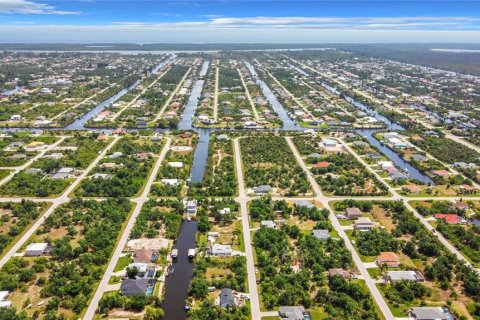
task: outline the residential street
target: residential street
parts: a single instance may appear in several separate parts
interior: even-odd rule
[[[113,254],[102,278],[83,318],[86,320],[93,319],[99,302],[108,286],[108,282],[113,273],[116,264],[121,255],[130,235],[130,233],[135,224],[136,219],[140,213],[144,203],[148,201],[148,196],[151,187],[156,178],[159,169],[166,154],[170,148],[171,140],[168,138],[166,143],[155,163],[155,164],[144,188],[140,196],[131,200],[135,203],[135,207],[119,240],[118,241]]]
[[[39,218],[22,236],[6,253],[0,261],[0,268],[2,268],[5,264],[23,245],[34,233],[40,226],[44,221],[47,218],[54,212],[57,207],[64,203],[68,202],[70,200],[69,196],[75,189],[79,184],[89,173],[107,153],[116,143],[121,137],[117,136],[113,140],[98,156],[83,172],[59,197],[51,199],[44,199],[44,201],[53,203],[45,212],[42,217]]]
[[[260,306],[255,271],[255,267],[249,222],[247,203],[249,200],[245,192],[243,173],[239,140],[235,138],[234,142],[235,164],[237,174],[239,193],[239,197],[235,200],[240,203],[240,207],[242,219],[243,235],[244,236],[245,250],[247,261],[248,283],[249,293],[250,297],[251,319],[255,320],[260,319]]]

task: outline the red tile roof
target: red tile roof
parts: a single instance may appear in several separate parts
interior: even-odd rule
[[[447,214],[439,213],[434,215],[434,217],[437,219],[442,219],[448,224],[459,224],[462,222],[462,218],[459,216],[455,214]]]
[[[317,162],[315,165],[316,168],[327,168],[329,165],[329,163],[327,162]]]

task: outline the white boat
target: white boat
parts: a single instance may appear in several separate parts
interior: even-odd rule
[[[178,249],[173,249],[171,252],[171,257],[174,259],[178,257]]]
[[[189,249],[188,252],[188,257],[190,258],[194,258],[196,254],[196,249]]]
[[[187,221],[191,221],[191,217],[189,215],[187,218]]]

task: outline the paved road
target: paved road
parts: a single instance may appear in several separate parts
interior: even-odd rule
[[[98,95],[113,87],[113,86],[117,85],[117,82],[110,85],[98,92],[86,98],[80,102],[71,107],[68,108],[59,113],[50,119],[52,121],[60,117],[70,111],[85,103],[94,98]]]
[[[58,206],[69,201],[69,195],[88,174],[106,154],[116,143],[120,139],[117,135],[114,139],[83,172],[59,197],[51,199],[46,198],[44,201],[51,202],[52,204],[43,215],[43,216],[38,219],[22,236],[8,251],[0,261],[0,268],[2,268],[9,259],[19,250],[21,246],[28,241],[28,240],[40,226],[44,221],[47,218],[51,215]]]
[[[257,59],[253,59],[257,64],[258,65],[265,69],[266,73],[271,77],[274,82],[284,90],[287,95],[289,95],[294,102],[303,109],[303,111],[309,115],[313,120],[318,121],[318,120],[312,113],[308,108],[306,108],[304,104],[295,96],[289,91],[278,81],[276,77],[274,77]]]
[[[114,115],[110,120],[114,120],[118,117],[127,109],[134,103],[146,92],[156,84],[170,69],[170,65],[173,60],[171,60],[163,67],[164,71],[158,75],[156,79],[149,85],[145,88],[138,94],[128,103],[117,112]],[[141,81],[143,81],[147,78],[145,78]]]
[[[240,69],[238,68],[237,67],[237,71],[239,75],[243,86],[245,91],[245,93],[252,109],[254,114],[254,117],[257,123],[260,119],[257,110],[253,101],[251,97],[250,93],[246,84],[244,78]]]
[[[217,59],[217,64],[215,74],[215,85],[214,100],[213,117],[214,121],[218,121],[218,96],[219,78],[219,63]]]
[[[413,118],[412,115],[398,108],[394,107],[387,102],[379,99],[363,91],[356,88],[352,88],[354,92],[378,104],[383,105],[389,108],[394,110],[399,113],[406,116],[410,119],[422,125],[428,129],[435,129],[439,129],[433,125],[422,120],[423,119]],[[342,87],[350,90],[350,85],[347,84],[334,77],[321,72],[299,61],[283,55],[288,59],[296,63],[309,70],[333,81]],[[443,130],[442,130],[446,137],[454,141],[472,149],[480,153],[480,147],[465,140],[458,136],[452,134]]]
[[[63,142],[68,136],[61,136],[60,139],[51,145],[42,150],[35,156],[26,162],[22,165],[16,167],[12,167],[10,168],[6,167],[5,169],[9,170],[13,170],[9,175],[0,181],[0,186],[6,183],[12,179],[14,175],[30,166],[31,164],[39,159],[45,155],[45,153],[51,150]]]
[[[187,77],[190,73],[193,67],[197,61],[199,59],[195,59],[191,66],[190,67],[185,73],[181,80],[177,85],[175,89],[170,95],[166,102],[165,102],[163,106],[159,112],[156,116],[154,121],[157,122],[162,116],[172,100],[184,82]]]
[[[387,320],[394,320],[394,317],[388,306],[382,296],[374,281],[371,277],[364,265],[360,257],[350,241],[344,230],[335,216],[332,209],[329,207],[328,198],[322,195],[321,190],[318,184],[312,176],[310,172],[301,158],[301,156],[296,148],[290,139],[286,138],[289,145],[297,160],[297,161],[309,177],[310,182],[315,190],[319,192],[318,195],[317,200],[321,202],[324,207],[330,210],[329,219],[338,234],[344,241],[346,246],[350,252],[354,261],[371,293],[374,299],[382,313]]]
[[[413,213],[427,229],[431,231],[434,229],[427,219],[423,216],[418,213],[409,203],[409,201],[420,200],[434,200],[438,201],[445,200],[450,201],[455,198],[449,197],[432,197],[418,198],[406,197],[400,194],[392,187],[381,178],[376,171],[371,168],[360,156],[356,153],[343,141],[341,141],[342,145],[360,162],[361,162],[366,169],[373,173],[380,181],[386,185],[393,196],[390,200],[398,200],[402,201],[409,210],[413,212]],[[435,232],[434,234],[439,240],[450,252],[454,254],[460,259],[466,262],[467,266],[472,264],[439,232]],[[365,200],[378,200],[378,197],[368,197],[370,198],[365,198]]]
[[[148,179],[142,194],[137,198],[131,200],[136,203],[134,210],[119,240],[105,272],[89,305],[83,319],[88,320],[93,319],[100,300],[108,286],[108,282],[119,259],[130,235],[132,229],[144,203],[148,201],[148,196],[151,187],[156,178],[158,172],[162,162],[166,154],[170,148],[171,139],[167,138],[167,141],[156,162]]]
[[[246,196],[245,189],[242,164],[240,147],[238,138],[234,140],[235,163],[239,189],[239,196],[236,200],[240,203],[240,207],[242,218],[242,222],[245,250],[247,261],[248,284],[250,300],[251,316],[251,320],[259,320],[261,316],[260,313],[260,308],[257,284],[256,282],[255,267],[251,238],[247,205],[249,198]]]

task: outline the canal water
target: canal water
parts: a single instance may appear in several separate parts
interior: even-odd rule
[[[192,123],[192,119],[195,113],[202,91],[205,80],[202,79],[198,79],[193,86],[188,100],[185,107],[178,125],[178,129],[183,130],[189,130],[193,129]],[[208,70],[209,65],[209,61],[205,61],[202,66],[199,76],[204,77]]]
[[[192,220],[182,222],[181,229],[173,248],[178,249],[178,259],[173,264],[174,272],[165,281],[165,298],[162,304],[165,314],[164,320],[186,320],[185,301],[188,297],[188,289],[193,273],[193,264],[188,258],[187,253],[189,248],[196,248],[196,240],[197,222]],[[193,128],[192,120],[204,83],[204,79],[198,79],[194,85],[178,126],[182,130],[196,130],[199,135],[199,141],[195,149],[193,162],[190,174],[191,182],[199,182],[203,180],[208,154],[210,134],[216,131],[216,129],[207,129]],[[358,129],[354,131],[365,138],[383,153],[400,168],[406,168],[412,178],[428,183],[434,183],[430,179],[406,162],[396,153],[379,142],[372,135],[379,130],[371,129]],[[266,83],[260,80],[252,65],[245,62],[256,82],[260,87],[263,93],[283,122],[282,130],[301,131],[305,129],[297,126],[279,102]],[[138,86],[137,82],[103,102],[70,125],[64,128],[70,130],[80,130],[85,129],[84,125],[88,120],[107,106],[120,98],[130,90]],[[350,97],[346,97],[347,101],[387,125],[390,130],[403,131],[403,127]],[[200,73],[201,78],[205,75],[209,66],[209,62],[205,62]],[[339,95],[339,91],[335,88],[327,88]]]
[[[92,118],[102,111],[108,106],[114,103],[130,91],[138,86],[143,81],[138,80],[131,85],[123,89],[111,97],[100,103],[99,104],[69,125],[61,129],[72,130],[82,130],[86,129],[85,124]],[[163,67],[175,59],[177,57],[174,55],[163,61],[156,66],[149,75],[157,72]]]
[[[99,112],[103,111],[106,107],[112,104],[118,100],[126,94],[131,90],[137,87],[142,81],[138,80],[136,82],[120,91],[113,96],[102,102],[76,120],[72,123],[66,126],[64,129],[69,130],[82,130],[86,129],[85,125],[92,117],[96,116]]]
[[[405,160],[398,154],[375,138],[374,134],[381,130],[375,129],[356,129],[355,132],[366,139],[367,141],[378,149],[391,161],[398,167],[408,172],[410,177],[426,184],[435,185],[434,181],[414,167]],[[388,128],[388,130],[401,131],[405,130],[405,128],[397,123],[392,121],[381,114],[360,102],[346,95],[345,100],[359,109],[365,112],[379,121],[384,123]],[[326,89],[337,95],[341,94],[337,89],[322,82],[322,86]]]
[[[188,289],[193,273],[193,264],[188,258],[188,250],[192,248],[196,248],[196,240],[197,222],[193,220],[182,222],[181,229],[176,242],[172,249],[178,249],[178,258],[172,265],[174,269],[174,272],[166,278],[165,287],[165,296],[162,305],[165,315],[163,319],[168,320],[181,320],[186,319],[185,301],[188,297]]]
[[[283,122],[282,130],[288,130],[286,131],[295,130],[299,130],[296,124],[289,116],[287,112],[280,103],[269,87],[263,81],[259,79],[256,71],[252,65],[248,61],[243,61],[249,70],[255,80],[257,84],[261,89],[263,94],[269,102],[273,109],[278,115]]]

